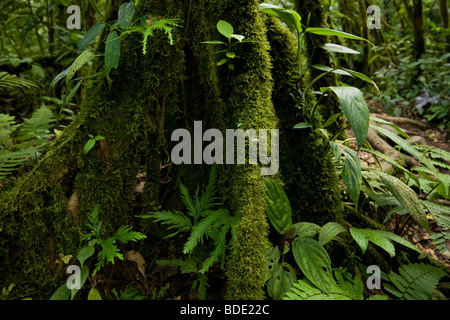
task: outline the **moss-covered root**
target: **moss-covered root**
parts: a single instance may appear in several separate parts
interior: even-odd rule
[[[276,114],[279,118],[280,136],[280,168],[286,192],[291,202],[292,208],[297,220],[314,222],[321,225],[327,222],[340,220],[342,211],[340,192],[337,182],[338,180],[335,169],[330,156],[326,151],[325,145],[316,145],[315,139],[308,130],[292,130],[294,125],[305,120],[299,107],[299,95],[297,89],[297,84],[299,76],[296,64],[296,39],[289,30],[281,25],[277,19],[267,19],[267,35],[271,48],[270,53],[273,65],[272,72],[274,87],[272,98]],[[314,101],[306,101],[306,108],[310,108]]]
[[[241,0],[237,1],[223,0],[217,2],[217,18],[225,20],[232,24],[236,33],[241,34],[255,42],[237,45],[235,50],[237,57],[234,62],[234,70],[230,71],[225,65],[220,71],[222,90],[227,107],[227,128],[235,128],[238,121],[242,124],[241,129],[265,129],[269,130],[277,128],[271,101],[271,83],[269,49],[264,23],[258,9],[259,1],[253,0]],[[263,181],[259,166],[253,165],[234,165],[229,168],[229,182],[226,195],[231,208],[240,219],[237,229],[237,241],[232,248],[231,255],[226,265],[228,281],[227,299],[261,299],[265,298],[264,289],[265,251],[267,244],[267,233],[268,227],[264,202]]]

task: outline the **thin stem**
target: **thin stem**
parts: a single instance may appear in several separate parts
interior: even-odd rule
[[[45,54],[42,44],[41,38],[38,31],[37,26],[37,19],[36,19],[32,9],[30,0],[27,0],[29,10],[33,21],[33,25],[38,41],[38,42],[42,55],[46,55]]]

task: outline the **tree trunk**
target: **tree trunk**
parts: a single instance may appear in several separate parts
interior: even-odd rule
[[[308,34],[304,39],[308,61],[308,66],[314,65],[316,64],[334,67],[330,53],[320,48],[324,44],[329,42],[329,37]],[[329,28],[327,21],[327,15],[319,0],[298,0],[294,3],[296,4],[296,9],[299,13],[304,24],[306,22],[310,13],[310,25],[307,27],[316,27]],[[328,97],[323,99],[322,105],[328,107],[321,109],[323,117],[326,119],[335,114],[340,112],[338,101],[332,94]],[[337,79],[336,74],[330,73],[318,81],[314,86],[314,90],[318,90],[322,87],[335,86],[337,85]],[[334,124],[329,127],[330,131],[336,132],[343,128],[344,121],[342,115]],[[322,73],[321,71],[310,67],[310,81]]]
[[[413,20],[412,20],[414,32],[414,44],[413,55],[416,60],[420,58],[425,52],[424,26],[422,0],[414,0],[413,3]]]
[[[367,18],[368,20],[366,9],[367,11],[367,8],[365,0],[359,0],[359,13],[361,25],[361,30],[360,32],[362,37],[370,41],[369,36],[369,30],[367,26]],[[369,63],[370,55],[370,48],[368,43],[364,42],[365,43],[362,43],[363,48],[363,52],[361,64],[361,72],[365,74],[369,73],[368,72]]]
[[[448,3],[448,1],[446,0],[440,0],[439,3],[441,20],[442,22],[442,28],[446,29],[450,27],[449,22]],[[447,35],[445,38],[446,40],[447,48],[449,48],[450,50],[450,36]]]
[[[296,94],[299,75],[295,61],[296,39],[278,21],[270,20],[258,10],[259,0],[181,1],[161,1],[141,2],[137,11],[153,16],[182,17],[185,25],[174,33],[175,45],[170,45],[164,32],[153,32],[147,54],[142,54],[141,35],[133,34],[121,38],[121,55],[119,67],[111,71],[112,86],[110,90],[104,77],[90,79],[83,91],[84,99],[76,119],[68,126],[33,170],[19,179],[11,189],[0,194],[0,242],[0,288],[16,283],[16,294],[46,299],[61,281],[67,279],[61,263],[55,263],[60,254],[76,257],[89,215],[97,204],[106,234],[110,234],[120,226],[136,224],[134,213],[144,214],[177,206],[166,190],[174,190],[182,179],[195,187],[209,169],[206,165],[174,166],[168,171],[171,181],[162,188],[161,167],[169,161],[171,132],[177,128],[191,129],[194,120],[201,120],[204,128],[216,128],[223,131],[240,123],[242,129],[280,129],[280,179],[284,181],[294,209],[296,219],[321,223],[343,219],[336,173],[326,144],[319,145],[309,133],[292,130],[292,126],[302,120],[298,102],[290,93]],[[228,281],[226,299],[264,299],[265,249],[268,245],[268,229],[263,192],[264,178],[260,173],[261,165],[219,165],[220,189],[228,209],[239,218],[236,243],[228,256],[226,271]],[[222,40],[215,23],[221,19],[232,24],[236,33],[254,41],[237,45],[233,71],[217,65],[216,47],[201,43],[207,40]],[[140,207],[133,208],[137,173],[143,166],[147,174]],[[89,134],[104,136],[87,154],[82,153]],[[115,19],[121,1],[113,1],[108,17]],[[102,63],[97,61],[92,70],[102,69]],[[313,24],[318,17],[314,15],[311,20]]]

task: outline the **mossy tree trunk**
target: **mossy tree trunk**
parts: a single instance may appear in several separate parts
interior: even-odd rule
[[[414,40],[413,55],[416,60],[420,58],[425,52],[424,24],[423,11],[423,5],[422,0],[413,0],[413,19],[412,19],[414,34]]]
[[[60,254],[76,256],[88,217],[95,205],[100,204],[100,217],[108,234],[124,224],[135,224],[134,213],[147,213],[173,205],[164,200],[160,180],[161,165],[170,162],[171,132],[177,128],[191,129],[194,120],[202,120],[204,128],[236,128],[239,122],[242,129],[280,129],[280,179],[284,182],[298,220],[322,223],[342,219],[342,209],[336,174],[326,145],[317,144],[313,134],[292,130],[292,126],[302,120],[296,93],[299,75],[296,63],[296,38],[276,20],[270,19],[258,10],[259,0],[165,1],[140,2],[137,11],[153,16],[183,18],[184,26],[175,31],[175,45],[170,45],[164,32],[154,32],[147,54],[142,53],[140,35],[129,35],[121,39],[121,56],[119,67],[111,71],[112,85],[110,90],[104,77],[90,80],[84,89],[84,99],[76,119],[53,144],[50,150],[33,170],[18,180],[12,188],[0,194],[0,239],[2,246],[0,253],[0,288],[15,282],[16,294],[46,298],[65,277],[62,263],[55,263]],[[228,282],[226,299],[264,299],[265,248],[268,244],[268,226],[263,195],[264,177],[260,173],[260,165],[219,165],[220,189],[229,210],[240,218],[237,230],[237,241],[228,256],[226,271]],[[222,40],[215,27],[219,19],[228,21],[238,33],[255,42],[237,45],[234,70],[216,66],[215,47],[200,43],[207,40]],[[195,186],[209,170],[206,165],[172,166],[168,174],[172,177],[167,190],[176,190],[178,180],[189,181]],[[146,181],[140,207],[134,209],[136,174],[143,166],[146,172]],[[105,136],[88,154],[82,153],[89,134]],[[121,1],[114,1],[108,16],[115,17]],[[103,68],[100,62],[93,66],[93,71]],[[313,15],[311,22],[319,18]]]

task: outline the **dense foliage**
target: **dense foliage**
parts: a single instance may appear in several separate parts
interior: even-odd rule
[[[205,32],[190,40],[192,9],[197,18],[204,14],[198,7],[190,8],[185,20],[179,14],[149,15],[141,1],[121,1],[114,11],[109,1],[13,0],[0,3],[0,198],[6,207],[10,194],[39,192],[23,178],[39,172],[39,165],[72,145],[71,139],[76,136],[82,148],[69,156],[67,167],[93,168],[106,161],[102,174],[132,177],[132,186],[109,181],[121,190],[132,189],[134,194],[121,204],[133,203],[131,219],[114,216],[98,203],[120,201],[118,194],[103,194],[106,199],[88,199],[86,207],[78,207],[81,192],[64,178],[47,198],[55,199],[63,192],[65,204],[43,209],[43,220],[51,224],[56,211],[72,217],[77,224],[70,240],[78,244],[77,250],[48,258],[56,277],[43,291],[20,288],[13,278],[0,280],[1,299],[42,298],[46,299],[131,300],[253,298],[297,300],[374,300],[378,299],[441,300],[450,299],[450,147],[448,143],[450,124],[450,31],[446,1],[373,1],[381,9],[380,28],[368,29],[368,1],[314,1],[307,13],[299,1],[248,1],[255,22],[242,27],[224,13]],[[259,180],[246,168],[227,177],[217,164],[175,175],[172,163],[167,163],[169,133],[154,134],[164,125],[147,122],[149,133],[128,132],[138,143],[148,143],[139,152],[164,156],[121,174],[113,165],[120,152],[131,152],[129,146],[108,149],[111,138],[98,127],[87,125],[103,115],[83,112],[83,102],[102,98],[92,87],[98,87],[109,105],[127,94],[146,103],[145,92],[121,92],[114,85],[127,78],[120,76],[141,57],[147,57],[156,73],[169,73],[168,79],[150,78],[151,85],[132,83],[143,90],[178,78],[176,58],[205,55],[212,61],[192,60],[199,65],[184,66],[189,71],[205,63],[215,74],[192,73],[213,88],[220,88],[234,108],[242,89],[250,101],[274,100],[267,109],[275,111],[268,121],[256,112],[233,109],[239,129],[263,119],[263,126],[275,125],[274,116],[294,135],[283,140],[285,150],[309,149],[300,161],[308,162],[308,155],[318,160],[304,166],[312,171],[326,171],[324,181],[316,182],[298,167],[281,166],[282,174]],[[213,104],[225,104],[212,93],[183,84],[178,110],[166,111],[165,97],[149,97],[172,116],[170,128],[178,126],[191,110],[181,110],[189,97],[201,97]],[[10,215],[5,213],[1,220],[0,270],[15,263],[8,246],[12,238],[24,245]],[[298,207],[303,200],[296,183],[312,190],[313,196],[335,204],[314,221],[300,212],[317,213],[323,204],[311,198],[311,209]],[[66,28],[67,7],[72,4],[82,7],[82,30]],[[431,139],[415,141],[408,130],[415,125],[439,135],[438,144]],[[67,287],[67,269],[79,265],[81,288]],[[145,203],[153,189],[143,189],[142,183],[164,191],[156,195],[158,203]],[[226,189],[228,180],[241,178],[249,185]],[[141,113],[131,113],[134,120],[155,111],[142,105]],[[286,117],[281,106],[288,101],[296,110]],[[215,109],[208,116],[220,123],[222,115]],[[261,87],[244,85],[248,80],[262,82]],[[245,214],[262,209],[264,218]],[[163,61],[174,59],[171,70],[166,70]],[[417,29],[417,15],[422,16],[423,31]],[[152,50],[168,48],[168,57]],[[381,287],[368,286],[378,276]],[[256,67],[238,78],[233,72],[247,72],[250,66]],[[249,286],[242,289],[242,282],[250,275]],[[305,182],[291,182],[304,173]],[[247,188],[256,194],[254,199],[242,190]],[[11,210],[20,210],[23,203],[16,202]],[[248,262],[248,274],[238,268]],[[87,188],[109,190],[101,184]],[[49,239],[54,251],[55,242],[68,239]],[[380,269],[372,275],[369,271],[373,265]],[[78,212],[90,212],[84,220]],[[62,175],[55,167],[54,179]],[[78,187],[83,174],[73,182]],[[247,250],[252,257],[241,257]],[[255,93],[243,88],[254,87]],[[149,171],[156,167],[156,176]],[[22,215],[23,220],[35,217]]]

